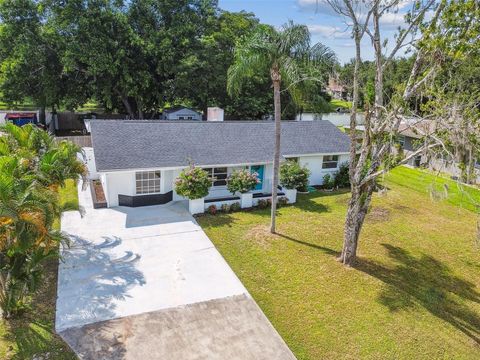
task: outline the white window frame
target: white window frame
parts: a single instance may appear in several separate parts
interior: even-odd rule
[[[322,159],[322,170],[331,170],[338,169],[339,161],[339,155],[324,155]],[[330,166],[330,164],[335,164],[335,166]]]
[[[227,179],[229,174],[228,169],[228,167],[224,166],[226,167],[220,166],[222,167],[217,167],[205,168],[203,169],[209,173],[209,177],[211,181],[211,187],[216,188],[225,188],[227,184]],[[216,175],[217,177],[219,175],[225,175],[225,179],[216,179]],[[225,169],[225,172],[219,172],[215,173],[216,168],[217,169]],[[225,183],[226,184],[219,185],[215,185],[215,183],[220,181]]]
[[[161,192],[161,170],[154,170],[152,171],[141,171],[135,172],[135,194],[140,195],[157,194]]]

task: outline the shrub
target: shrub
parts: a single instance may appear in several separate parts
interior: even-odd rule
[[[238,202],[233,203],[230,207],[230,210],[233,212],[241,210],[241,204]]]
[[[268,203],[267,200],[263,199],[259,199],[257,205],[260,209],[264,209],[268,207]]]
[[[1,317],[7,318],[17,315],[28,309],[34,293],[40,287],[44,270],[43,264],[49,259],[58,258],[58,245],[68,243],[68,237],[54,228],[62,210],[58,193],[68,179],[77,179],[86,175],[86,167],[77,157],[77,153],[80,149],[72,143],[67,141],[58,142],[48,133],[30,124],[21,127],[11,124],[0,126],[0,146],[1,150],[0,173],[0,298]]]
[[[288,203],[288,198],[284,197],[279,197],[277,203],[277,205],[278,207],[287,205]]]
[[[345,162],[340,165],[339,169],[334,175],[334,186],[342,188],[348,187],[350,186],[349,171],[349,166],[348,162]]]
[[[178,177],[175,182],[175,190],[179,195],[191,200],[198,199],[202,198],[208,195],[209,189],[211,185],[211,181],[206,171],[200,168],[198,168],[192,165],[191,167],[182,171]]]
[[[230,212],[230,208],[231,208],[229,204],[225,203],[221,205],[221,211],[225,213],[229,213]]]
[[[323,176],[323,188],[327,189],[331,189],[335,187],[334,178],[328,173]]]
[[[296,162],[291,161],[287,161],[282,164],[280,168],[280,182],[282,186],[288,189],[296,189],[300,191],[307,191],[308,182],[309,182],[310,171],[306,168],[301,166]]]
[[[227,189],[233,194],[238,193],[236,192],[242,193],[246,193],[254,189],[259,182],[258,175],[257,173],[252,173],[247,170],[236,170],[229,176],[227,184]]]
[[[209,214],[214,215],[216,215],[217,211],[217,209],[216,205],[210,205],[207,210]]]

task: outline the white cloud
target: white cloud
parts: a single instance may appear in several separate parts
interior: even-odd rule
[[[318,14],[320,14],[338,16],[338,15],[327,2],[326,0],[297,0],[297,3],[300,8],[306,11],[313,11]]]
[[[342,28],[335,26],[315,24],[307,25],[307,26],[311,34],[315,35],[319,35],[324,38],[329,39],[342,39],[351,38],[347,28]]]
[[[396,27],[405,25],[404,13],[398,13],[389,12],[391,13],[386,13],[381,16],[380,21],[380,26],[383,27],[392,27],[396,28]]]

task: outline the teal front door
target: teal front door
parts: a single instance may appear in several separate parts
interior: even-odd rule
[[[263,188],[264,172],[264,165],[259,165],[257,166],[251,166],[251,172],[254,173],[254,172],[258,174],[258,179],[261,181],[256,185],[255,190],[260,190]]]

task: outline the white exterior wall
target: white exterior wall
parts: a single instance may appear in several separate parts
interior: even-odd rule
[[[347,162],[349,158],[348,154],[343,155],[339,155],[338,167],[332,169],[322,169],[323,160],[323,156],[321,155],[305,156],[299,157],[299,164],[309,169],[311,172],[309,184],[312,185],[321,185],[323,182],[323,178],[326,173],[332,174],[339,170],[337,169],[342,163]]]
[[[104,192],[106,193],[107,203],[108,207],[118,206],[118,194],[127,195],[135,195],[135,172],[111,172],[104,174],[105,178],[106,188],[104,186]]]
[[[135,171],[129,171],[127,172],[118,172],[100,173],[99,176],[105,192],[108,206],[111,207],[118,206],[118,194],[125,195],[136,196],[135,181]],[[327,172],[332,174],[339,169],[322,169],[323,155],[314,155],[312,156],[303,156],[299,157],[299,164],[308,168],[311,172],[310,181],[310,185],[321,185],[323,181],[323,177]],[[175,169],[171,170],[161,170],[161,182],[160,193],[163,194],[173,190],[172,201],[181,201],[186,199],[175,192],[174,185],[175,180],[180,174],[183,169]],[[252,192],[259,192],[270,193],[273,180],[273,164],[264,164],[264,176],[262,189]],[[212,187],[207,198],[226,197],[232,196],[225,186],[220,187]],[[348,160],[348,155],[339,155],[339,165]],[[245,166],[239,166],[237,167],[228,167],[228,174],[231,174],[234,170],[245,168]]]
[[[88,171],[88,179],[95,180],[99,179],[99,175],[96,170],[96,164],[95,164],[93,148],[91,147],[84,147],[83,150],[85,157],[85,159],[82,154],[79,154],[79,158],[82,162],[84,161],[87,167]]]

